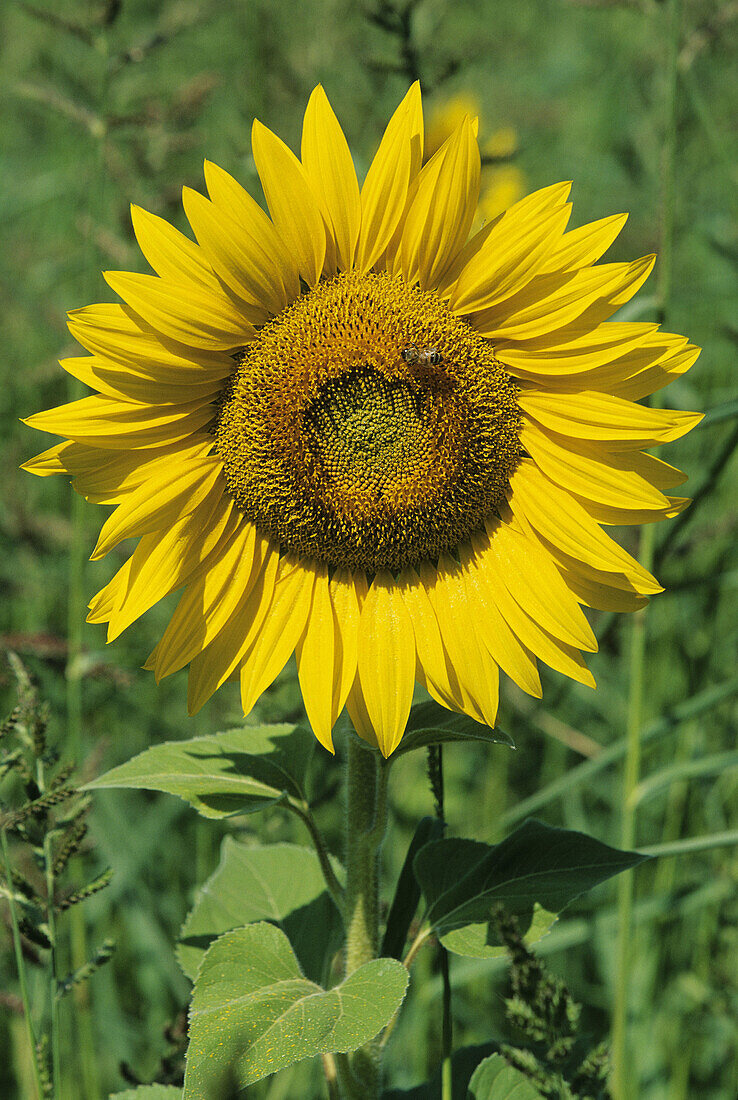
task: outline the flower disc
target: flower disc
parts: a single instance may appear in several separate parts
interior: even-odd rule
[[[239,358],[239,366],[222,404],[216,427],[216,452],[222,457],[227,488],[245,514],[289,551],[340,569],[395,570],[454,551],[495,512],[520,455],[520,420],[514,383],[496,360],[491,347],[435,295],[407,285],[400,276],[342,274],[310,291],[261,330]]]

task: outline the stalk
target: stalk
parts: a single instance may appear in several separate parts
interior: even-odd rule
[[[627,872],[619,878],[618,901],[618,932],[612,1038],[613,1079],[612,1084],[614,1100],[629,1100],[638,1094],[638,1063],[629,1057],[627,1034],[630,978],[634,960],[632,920],[633,916],[633,872]],[[665,98],[665,139],[661,223],[660,260],[658,275],[659,322],[664,323],[671,293],[674,228],[674,199],[675,191],[678,54],[681,23],[681,0],[670,0],[668,11],[668,50]],[[645,607],[634,614],[631,631],[630,662],[630,684],[623,785],[621,844],[624,849],[633,848],[636,838],[636,813],[635,792],[640,775],[644,706],[647,629]],[[655,545],[654,524],[644,527],[641,535],[640,560],[646,569],[652,569]]]
[[[55,903],[55,888],[52,845],[48,820],[43,842],[43,852],[45,879],[47,898],[47,917],[49,940],[51,945],[49,959],[49,1000],[50,1040],[52,1064],[52,1095],[55,1100],[60,1096],[62,1080],[61,1073],[61,1046],[59,1004],[57,995],[58,963],[57,929]],[[37,765],[37,782],[41,792],[45,792],[44,769],[43,761],[39,759]]]
[[[20,986],[25,1021],[30,1049],[32,1067],[37,1094],[39,1100],[43,1097],[43,1093],[38,1062],[36,1037],[31,1014],[30,1003],[19,927],[15,903],[11,864],[5,828],[0,828],[0,842],[3,854],[5,874],[8,890],[8,902],[11,921],[14,950]]]
[[[453,1038],[452,995],[448,952],[441,945],[441,969],[443,988],[442,1043],[442,1073],[441,1092],[442,1100],[453,1100],[452,1059]]]
[[[386,829],[387,811],[386,803],[388,768],[357,737],[351,736],[349,743],[347,770],[346,838],[346,893],[345,897],[346,939],[345,976],[378,956],[379,945],[379,853]],[[374,1040],[346,1058],[338,1060],[338,1070],[344,1095],[351,1100],[378,1100],[381,1088],[381,1046],[379,1040]]]

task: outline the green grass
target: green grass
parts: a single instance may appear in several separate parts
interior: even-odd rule
[[[241,720],[236,689],[225,688],[196,719],[186,718],[184,674],[156,685],[140,667],[162,630],[172,605],[157,607],[107,650],[102,627],[83,626],[83,606],[123,559],[123,548],[101,563],[87,563],[104,510],[75,506],[63,479],[32,479],[16,467],[45,444],[17,418],[67,399],[68,384],[56,358],[76,353],[64,325],[64,310],[112,297],[99,274],[105,268],[145,270],[131,232],[127,204],[135,201],[185,228],[178,200],[182,184],[202,188],[202,161],[207,155],[258,191],[248,137],[255,114],[296,146],[302,109],[315,82],[324,82],[362,171],[409,76],[395,72],[399,45],[347,0],[220,2],[126,0],[112,26],[102,26],[103,3],[38,0],[38,6],[81,25],[81,34],[55,27],[11,2],[0,13],[0,71],[6,106],[0,118],[0,258],[3,476],[0,486],[0,643],[20,653],[52,708],[51,739],[93,775],[157,741],[225,728]],[[622,210],[632,214],[610,257],[621,260],[662,248],[664,219],[674,218],[665,328],[687,334],[705,349],[695,368],[666,392],[667,404],[686,409],[727,409],[659,454],[690,473],[687,491],[699,499],[683,520],[654,529],[654,555],[665,591],[647,611],[639,728],[677,714],[641,746],[640,777],[672,777],[633,809],[634,843],[645,846],[736,829],[736,770],[701,775],[672,767],[734,748],[735,691],[696,713],[682,704],[736,677],[736,373],[738,262],[735,13],[717,2],[685,2],[677,68],[673,200],[663,199],[669,131],[669,3],[445,2],[419,0],[412,28],[429,107],[458,90],[479,96],[482,132],[513,125],[519,136],[518,162],[532,188],[573,178],[576,224]],[[197,886],[214,868],[225,827],[202,822],[174,799],[127,792],[96,794],[90,838],[77,866],[81,879],[111,865],[114,883],[60,924],[62,971],[110,935],[119,949],[76,1001],[66,998],[60,1010],[64,1098],[96,1100],[123,1086],[121,1061],[150,1081],[170,1048],[164,1033],[187,1003],[188,989],[172,948]],[[735,848],[727,846],[664,858],[635,874],[627,1010],[630,1095],[649,1100],[731,1100],[738,1086]],[[620,842],[623,812],[621,757],[572,786],[562,779],[584,759],[567,742],[573,729],[608,747],[627,733],[630,622],[602,615],[596,625],[604,643],[591,663],[599,685],[594,694],[549,673],[541,706],[506,688],[499,724],[514,736],[519,749],[446,749],[446,813],[453,833],[493,841],[519,802],[558,782],[565,790],[535,811],[547,821],[584,829],[613,844]],[[616,888],[604,885],[569,912],[544,944],[547,961],[586,1006],[587,1027],[596,1039],[608,1034],[618,978]],[[440,1057],[442,1004],[439,961],[430,949],[419,956],[417,989],[388,1050],[393,1085],[422,1081]],[[456,1044],[487,1042],[502,1029],[500,967],[452,958]],[[391,792],[392,829],[384,852],[387,871],[397,874],[416,820],[432,808],[421,758],[398,762]],[[23,1100],[33,1092],[22,1017],[3,1003],[0,1007],[0,1095]],[[336,850],[340,850],[337,764],[320,751],[313,784],[324,796],[318,813]],[[292,664],[258,705],[257,716],[271,721],[301,711]],[[253,1090],[255,1098],[321,1094],[312,1070],[298,1067]],[[298,825],[278,813],[229,825],[245,836],[306,841]],[[18,989],[10,919],[2,906],[1,988]],[[654,318],[659,285],[653,277],[627,317]],[[41,1021],[48,982],[42,970],[29,967],[29,996]],[[13,706],[13,680],[2,666],[2,710]],[[637,549],[638,534],[625,529],[623,543]]]

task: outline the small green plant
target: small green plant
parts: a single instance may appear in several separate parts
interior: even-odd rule
[[[60,968],[59,916],[109,885],[111,872],[107,869],[82,885],[67,884],[70,860],[80,849],[86,837],[90,797],[80,793],[73,781],[74,766],[61,761],[47,737],[48,708],[41,702],[24,666],[15,653],[8,652],[8,660],[17,683],[18,703],[0,727],[0,778],[3,782],[0,821],[3,860],[0,890],[8,903],[26,1027],[33,1056],[33,1072],[39,1096],[56,1097],[61,1075],[60,1060],[59,1005],[66,994],[87,980],[111,958],[115,944],[106,939],[82,965],[63,975]],[[27,965],[43,968],[47,974],[48,996],[41,1021],[34,1017],[28,994]]]
[[[526,1041],[526,1046],[501,1045],[500,1052],[509,1065],[530,1079],[542,1096],[557,1100],[607,1100],[609,1094],[606,1083],[610,1067],[606,1044],[598,1044],[583,1057],[578,1056],[581,1008],[573,999],[564,982],[548,972],[542,962],[526,945],[516,918],[498,906],[493,915],[494,928],[510,956],[512,993],[505,1003],[507,1021]]]

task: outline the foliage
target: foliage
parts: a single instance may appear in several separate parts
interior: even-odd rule
[[[109,868],[80,886],[60,885],[71,862],[85,839],[90,802],[72,783],[73,766],[61,764],[47,737],[48,708],[42,704],[24,666],[15,653],[8,652],[8,661],[17,682],[18,702],[0,727],[0,736],[5,744],[0,759],[0,775],[5,780],[0,815],[3,863],[0,872],[0,893],[8,902],[16,960],[20,978],[37,1090],[45,1097],[54,1095],[54,1082],[59,1076],[58,1001],[71,991],[79,989],[113,955],[114,943],[106,939],[92,954],[66,976],[59,977],[59,916],[108,886],[112,875]],[[46,970],[49,989],[45,1031],[37,1033],[28,1011],[26,963]],[[53,1059],[53,1069],[48,1063],[49,1052]]]

